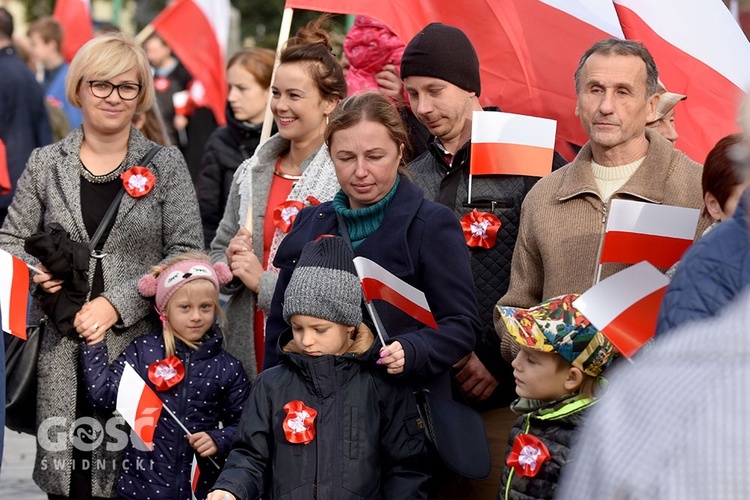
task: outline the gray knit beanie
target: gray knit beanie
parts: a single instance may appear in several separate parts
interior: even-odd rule
[[[480,66],[477,54],[471,42],[464,32],[455,27],[435,22],[426,26],[409,42],[404,51],[401,62],[401,78],[405,79],[410,76],[426,76],[444,80],[468,91],[473,91],[478,97],[481,91]]]
[[[306,244],[302,250],[301,255],[284,294],[283,317],[289,323],[291,316],[297,314],[310,316],[349,326],[359,325],[362,321],[362,289],[353,262],[354,254],[341,237],[327,236]]]

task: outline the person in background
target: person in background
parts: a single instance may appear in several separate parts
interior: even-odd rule
[[[14,19],[6,8],[0,7],[0,76],[0,138],[5,150],[5,157],[0,159],[0,163],[7,165],[8,177],[10,184],[8,193],[0,193],[0,226],[6,217],[20,177],[25,168],[29,156],[34,149],[52,143],[52,137],[49,120],[45,107],[44,93],[36,82],[32,73],[16,54],[13,43]]]
[[[647,127],[655,130],[668,140],[674,145],[679,137],[675,122],[675,107],[681,101],[687,99],[687,96],[680,94],[668,92],[661,81],[658,82],[657,92],[660,96],[655,117],[655,119],[647,123]]]
[[[136,337],[153,331],[161,323],[146,299],[138,295],[136,284],[151,263],[163,262],[183,252],[201,250],[202,238],[197,200],[182,155],[174,146],[160,149],[146,166],[152,177],[133,170],[155,146],[131,125],[134,113],[151,107],[154,91],[150,69],[144,51],[131,39],[118,33],[93,38],[78,51],[70,66],[65,92],[70,102],[82,109],[83,123],[60,142],[32,151],[0,233],[0,247],[44,272],[33,276],[32,291],[39,297],[60,292],[64,283],[24,250],[25,240],[40,231],[51,233],[57,224],[73,243],[87,248],[110,206],[116,209],[87,260],[90,290],[85,302],[75,314],[72,331],[62,333],[54,321],[47,322],[41,342],[38,367],[37,426],[51,418],[64,420],[69,426],[79,418],[94,418],[103,429],[113,414],[95,411],[88,405],[77,360],[81,334],[85,334],[93,341],[105,337],[110,356],[117,357]],[[121,461],[119,449],[110,446],[76,447],[70,439],[61,440],[56,447],[45,446],[54,435],[39,435],[33,479],[51,500],[72,499],[113,498]],[[38,322],[44,313],[41,300],[34,300],[29,315],[29,323]],[[48,426],[39,432],[53,432]],[[142,186],[135,177],[147,182]]]
[[[288,42],[280,55],[280,60],[271,94],[271,110],[279,131],[257,149],[252,158],[242,163],[235,173],[223,217],[212,242],[210,254],[214,262],[226,261],[236,278],[222,290],[230,297],[225,309],[229,326],[226,333],[226,350],[241,360],[249,379],[253,381],[264,365],[265,316],[269,310],[279,271],[272,263],[281,242],[287,234],[301,206],[331,200],[339,188],[332,162],[324,143],[324,134],[326,123],[337,102],[346,96],[346,84],[341,68],[331,51],[329,34],[323,27],[326,17],[308,23]]]
[[[427,499],[429,475],[428,458],[424,432],[419,429],[416,402],[410,388],[390,380],[376,363],[381,345],[363,319],[361,286],[353,262],[354,254],[341,237],[328,237],[306,243],[285,293],[283,316],[288,325],[277,345],[280,364],[261,373],[255,383],[234,444],[226,465],[208,498],[214,500],[270,498],[383,499]]]
[[[41,82],[47,100],[53,105],[63,110],[68,120],[71,129],[78,127],[82,121],[81,110],[68,101],[65,94],[65,82],[69,67],[61,52],[62,39],[64,35],[61,25],[50,16],[37,19],[29,25],[28,34],[32,59],[36,63],[41,65],[43,70]]]
[[[241,50],[231,58],[227,64],[227,79],[229,90],[226,109],[227,125],[214,131],[209,138],[204,151],[198,186],[199,203],[206,247],[208,248],[216,235],[216,230],[223,216],[235,172],[242,162],[252,157],[259,143],[276,53],[268,49],[258,48],[246,48]]]
[[[612,359],[615,347],[572,305],[579,295],[571,294],[551,299],[529,309],[498,307],[498,311],[508,330],[519,347],[519,351],[512,363],[518,397],[511,407],[519,416],[509,438],[503,475],[497,498],[503,500],[553,499],[562,472],[568,462],[572,447],[577,439],[576,431],[591,407],[597,403],[597,389],[604,384],[602,374]]]
[[[136,112],[133,117],[133,125],[149,140],[159,145],[166,146],[170,145],[169,139],[167,135],[166,126],[159,110],[158,104],[155,100],[153,104],[148,110],[141,112]]]
[[[408,43],[401,61],[401,73],[412,111],[430,131],[427,151],[408,164],[407,168],[417,186],[423,190],[426,198],[447,206],[466,228],[471,227],[474,212],[479,212],[477,225],[497,219],[496,238],[481,238],[485,246],[478,245],[467,236],[464,243],[468,249],[482,323],[475,351],[458,362],[454,370],[462,398],[466,398],[482,414],[493,454],[493,474],[485,481],[460,482],[447,496],[465,498],[473,494],[484,500],[493,499],[498,490],[502,453],[515,417],[509,406],[515,397],[511,366],[497,355],[500,345],[492,323],[493,308],[508,287],[513,250],[516,243],[521,205],[530,188],[538,179],[534,177],[501,175],[472,176],[472,202],[468,201],[471,154],[471,135],[473,112],[484,110],[479,102],[481,90],[480,63],[470,39],[458,28],[439,23],[432,23],[425,27]],[[555,153],[553,168],[565,164],[564,159]],[[495,106],[483,108],[487,111],[501,111]]]

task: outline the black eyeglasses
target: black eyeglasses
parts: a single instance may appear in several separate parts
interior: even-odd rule
[[[115,85],[107,81],[90,80],[92,81],[88,81],[92,93],[95,97],[103,99],[108,98],[112,93],[116,89],[120,98],[124,100],[132,100],[138,97],[142,88],[141,84],[127,82],[117,85]]]

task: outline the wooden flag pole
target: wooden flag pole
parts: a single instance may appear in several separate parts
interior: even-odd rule
[[[138,45],[142,45],[148,37],[152,35],[155,31],[153,24],[149,23],[135,36],[134,40]]]
[[[293,14],[293,9],[289,8],[285,8],[283,14],[276,52],[276,56],[271,81],[271,85],[273,85],[279,63],[279,56],[282,48],[288,39],[290,33]],[[272,92],[269,91],[259,145],[270,137],[273,121],[271,109]],[[252,201],[248,204],[245,221],[245,226],[252,234],[253,230],[253,210]]]

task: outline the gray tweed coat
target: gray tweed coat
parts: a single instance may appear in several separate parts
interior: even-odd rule
[[[252,202],[253,232],[253,250],[261,263],[263,262],[264,236],[264,222],[275,165],[279,157],[289,148],[290,142],[276,134],[260,145],[252,158],[242,163],[235,173],[224,214],[211,245],[210,256],[213,262],[227,262],[226,251],[230,241],[245,222],[248,204]],[[270,308],[278,274],[269,264],[261,277],[258,295],[249,290],[237,278],[223,288],[223,292],[231,296],[225,308],[227,323],[225,330],[225,349],[242,362],[246,374],[251,382],[256,378],[257,373],[254,343],[254,314],[256,302],[260,310],[267,312]],[[289,195],[289,199],[305,200],[307,195],[312,195],[322,202],[329,201],[340,188],[326,145],[324,145],[302,162],[301,167],[303,174]],[[283,234],[271,241],[269,261],[272,261]]]
[[[203,243],[197,200],[183,156],[175,146],[160,150],[148,167],[156,177],[156,183],[150,194],[138,199],[124,195],[111,232],[102,251],[108,254],[102,261],[106,297],[120,314],[120,321],[105,333],[110,359],[115,359],[136,336],[155,331],[159,327],[152,303],[139,295],[136,286],[137,282],[153,265],[186,251],[201,251]],[[80,126],[59,142],[33,151],[19,183],[7,217],[0,232],[0,247],[33,265],[37,260],[23,251],[24,238],[55,222],[64,227],[72,239],[87,244],[90,239],[83,222],[80,195],[80,168],[79,155],[84,131]],[[53,417],[59,420],[49,420],[40,429],[34,474],[34,480],[44,492],[68,496],[70,487],[72,451],[71,439],[58,437],[70,431],[75,418],[79,340],[62,336],[52,325],[45,329],[39,354],[38,377],[37,426]],[[114,486],[119,473],[119,451],[106,451],[105,443],[115,440],[104,431],[104,442],[93,450],[92,494],[99,497],[116,497]],[[126,165],[136,165],[154,144],[131,126]],[[42,314],[41,307],[35,301],[29,321],[34,323]],[[103,429],[111,414],[97,414]],[[59,449],[41,443],[64,443]],[[91,258],[89,275],[91,280],[95,261]]]

